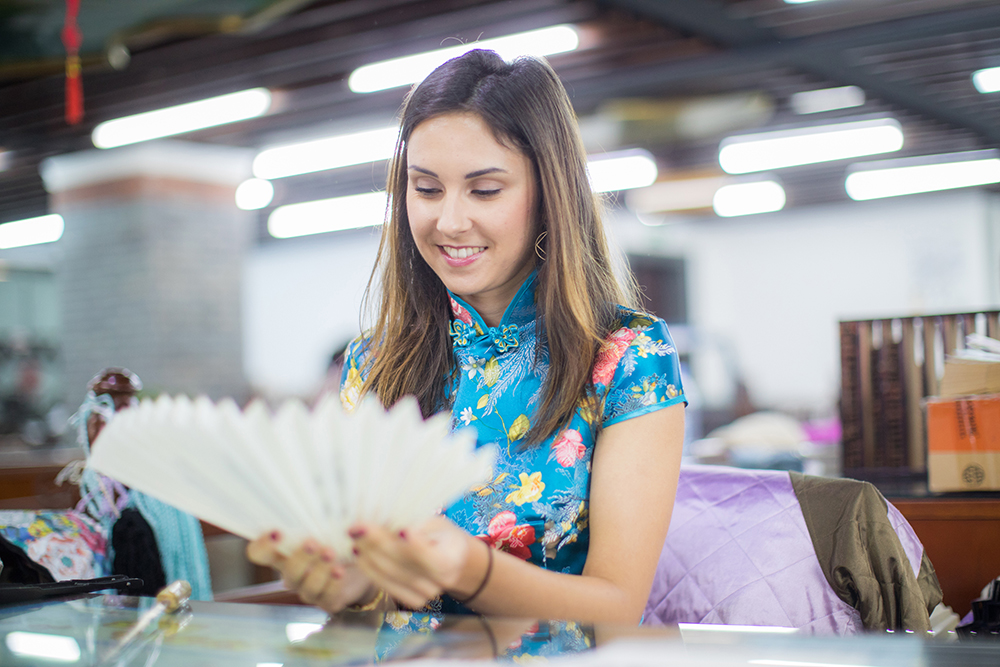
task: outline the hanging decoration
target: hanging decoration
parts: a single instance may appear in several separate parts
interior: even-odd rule
[[[79,50],[82,44],[82,34],[77,23],[80,0],[66,0],[66,16],[61,36],[66,52],[65,115],[66,122],[71,125],[79,124],[83,117],[83,94]]]

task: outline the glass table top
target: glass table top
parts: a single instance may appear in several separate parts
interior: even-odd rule
[[[498,661],[521,664],[550,661],[586,667],[593,665],[696,667],[976,667],[1000,667],[1000,641],[990,638],[930,638],[903,632],[840,638],[802,636],[788,629],[715,626],[646,627],[586,626],[579,623],[401,613],[344,613],[331,618],[317,608],[198,602],[176,613],[157,616],[140,632],[134,633],[137,622],[153,606],[154,599],[111,595],[93,595],[74,599],[0,608],[0,665],[135,665],[164,667],[201,665],[254,667],[346,665],[404,661],[445,662],[452,667],[467,662]],[[130,630],[135,637],[123,643]]]

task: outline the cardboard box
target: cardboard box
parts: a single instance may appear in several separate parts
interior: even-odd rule
[[[985,361],[970,359],[950,358],[945,361],[944,373],[939,390],[938,395],[942,397],[952,397],[972,395],[1000,393],[1000,362]]]
[[[928,451],[928,483],[931,492],[1000,490],[1000,393],[953,398],[933,397],[926,400]]]

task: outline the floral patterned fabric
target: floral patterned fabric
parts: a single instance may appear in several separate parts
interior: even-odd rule
[[[74,511],[0,511],[0,535],[10,543],[22,549],[31,560],[45,567],[56,581],[97,578],[110,574],[111,565],[107,558],[107,538],[97,523],[85,515]]]
[[[549,363],[545,347],[537,357],[535,274],[521,286],[497,327],[489,328],[474,309],[453,294],[451,332],[458,374],[449,387],[454,428],[474,428],[478,434],[477,446],[495,444],[500,454],[491,480],[446,509],[449,518],[491,546],[551,570],[576,574],[582,573],[589,545],[588,504],[591,460],[595,443],[595,426],[610,425],[685,401],[681,383],[678,356],[665,323],[654,316],[618,307],[620,325],[607,338],[592,369],[597,398],[583,399],[568,426],[528,449],[521,444],[540,401]],[[368,346],[362,337],[349,346],[340,396],[348,410],[354,407],[364,383],[364,359]]]

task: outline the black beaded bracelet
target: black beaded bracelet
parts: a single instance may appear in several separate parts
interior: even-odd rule
[[[492,570],[494,558],[493,553],[493,549],[487,544],[485,545],[488,550],[488,566],[484,577],[479,587],[470,596],[463,600],[454,599],[463,605],[467,605],[479,595],[480,595],[488,583]]]

